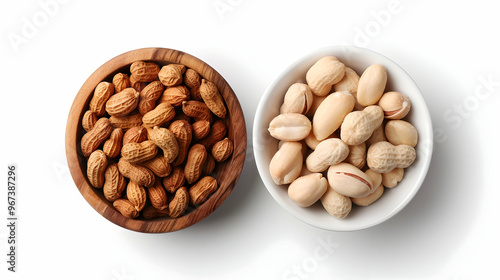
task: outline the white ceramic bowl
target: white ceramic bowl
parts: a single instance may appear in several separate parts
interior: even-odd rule
[[[322,229],[338,231],[350,231],[368,228],[381,223],[392,217],[407,205],[416,194],[423,182],[427,173],[432,155],[433,145],[433,135],[431,119],[424,99],[417,85],[401,67],[387,57],[370,50],[353,46],[333,46],[316,50],[299,59],[282,72],[270,85],[266,90],[259,103],[255,117],[253,132],[253,150],[258,170],[266,188],[276,201],[291,214],[304,222]],[[287,190],[288,185],[275,185],[268,170],[270,161],[277,150],[278,140],[271,137],[267,130],[270,121],[279,114],[279,109],[283,101],[284,95],[289,86],[297,82],[305,82],[305,73],[320,57],[334,55],[347,66],[355,70],[360,76],[367,67],[373,64],[381,64],[386,68],[388,75],[388,81],[386,91],[392,90],[401,92],[409,97],[412,103],[411,112],[404,118],[415,126],[419,135],[419,142],[416,147],[417,153],[417,159],[405,172],[403,180],[394,189],[386,189],[381,198],[370,206],[362,207],[353,205],[353,209],[346,219],[337,219],[328,214],[319,201],[309,208],[302,208],[298,206],[288,197]]]

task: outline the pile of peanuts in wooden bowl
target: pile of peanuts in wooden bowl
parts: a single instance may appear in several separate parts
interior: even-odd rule
[[[258,109],[255,125],[260,127],[254,133],[254,149],[259,170],[269,190],[279,202],[304,221],[320,227],[339,230],[361,229],[382,221],[395,214],[413,196],[420,186],[427,170],[431,151],[428,144],[422,150],[417,148],[421,136],[414,122],[416,113],[428,118],[428,113],[420,93],[416,97],[407,95],[404,87],[396,86],[400,75],[393,65],[384,60],[372,64],[369,59],[362,65],[356,61],[350,56],[337,50],[338,55],[319,55],[305,59],[309,64],[299,63],[286,71],[292,76],[287,80],[285,74],[279,77],[263,98],[267,109],[274,112],[267,115],[267,131],[264,130],[265,121],[261,118]],[[408,179],[404,172],[411,169],[417,161],[420,165],[414,170],[421,174],[416,182],[408,182],[404,196],[399,202],[393,201],[395,208],[381,207],[374,209],[375,213],[385,208],[385,215],[380,214],[377,220],[364,219],[361,215],[372,216],[369,208],[376,205],[388,193],[407,180],[414,180],[415,173]],[[313,221],[303,215],[303,211],[318,212],[318,208],[334,217],[333,226],[323,226],[324,214],[321,222]],[[429,132],[430,119],[427,124],[419,120],[417,125],[423,133],[424,142],[428,143],[433,134]],[[276,145],[276,149],[262,148],[263,145]],[[418,112],[412,114],[417,106],[424,106]],[[356,214],[354,208],[367,208]],[[353,48],[359,53],[367,50]],[[261,135],[267,132],[271,138]],[[352,211],[354,222],[350,224]],[[271,98],[272,93],[280,98]],[[255,140],[255,135],[260,136],[260,140]],[[277,106],[273,111],[269,106]],[[297,204],[290,207],[290,202]],[[413,103],[415,97],[417,104]]]
[[[246,134],[243,114],[236,96],[222,76],[207,64],[193,56],[176,50],[160,48],[148,48],[131,51],[118,56],[104,64],[87,80],[75,99],[68,120],[66,135],[66,144],[68,163],[75,182],[81,193],[96,210],[112,222],[129,229],[144,232],[168,232],[188,227],[209,215],[225,200],[234,187],[243,167],[246,147]]]

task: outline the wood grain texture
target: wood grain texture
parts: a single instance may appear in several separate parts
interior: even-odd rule
[[[159,233],[179,230],[190,226],[208,216],[220,206],[229,195],[235,186],[243,168],[246,152],[246,146],[247,142],[245,121],[240,104],[234,92],[222,76],[210,66],[192,55],[176,50],[161,48],[144,48],[122,54],[110,60],[97,69],[86,81],[82,86],[75,98],[68,117],[65,138],[66,154],[69,168],[75,184],[83,196],[94,209],[108,220],[120,226],[134,231],[150,233]],[[215,172],[215,177],[219,183],[219,187],[216,192],[212,194],[206,202],[199,207],[176,219],[165,217],[152,220],[130,219],[123,216],[104,197],[101,190],[97,190],[91,186],[86,176],[86,159],[83,155],[80,148],[80,139],[85,132],[82,127],[81,122],[82,117],[87,109],[95,87],[102,81],[111,81],[113,76],[119,72],[128,73],[130,64],[137,60],[154,61],[161,66],[172,63],[183,64],[199,73],[202,77],[211,81],[217,86],[227,106],[228,113],[225,119],[228,125],[228,137],[234,144],[234,150],[232,156],[223,163],[219,164]]]

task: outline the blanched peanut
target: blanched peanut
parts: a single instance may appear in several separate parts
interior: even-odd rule
[[[357,145],[362,143],[369,139],[375,129],[381,125],[383,121],[384,117],[382,109],[378,106],[375,105],[366,107],[363,111],[355,111],[350,113],[345,117],[343,122],[341,126],[341,132],[340,137],[346,144],[351,145]]]
[[[338,193],[332,187],[328,187],[326,192],[320,199],[323,206],[328,213],[336,218],[343,219],[348,216],[352,208],[351,198]]]
[[[382,183],[385,187],[389,188],[393,188],[403,179],[404,175],[404,169],[402,168],[396,168],[391,171],[386,173],[382,173]]]
[[[336,57],[332,56],[327,56],[320,59],[307,71],[306,75],[306,79],[307,83],[315,95],[322,96],[327,95],[331,90],[333,85],[338,82],[343,78],[345,71],[345,65],[339,61]]]
[[[317,140],[312,131],[311,131],[308,136],[304,139],[305,141],[305,142],[310,149],[314,150],[316,147],[321,141]]]
[[[374,105],[378,102],[384,92],[387,81],[387,74],[386,70],[383,66],[378,64],[375,64],[368,67],[364,72],[360,78],[358,86],[357,95],[357,99],[359,103],[364,106]]]
[[[301,207],[309,207],[321,198],[326,191],[328,187],[328,183],[327,179],[323,177],[322,173],[314,173],[309,175],[298,178],[291,183],[288,189],[288,193],[289,197]]]
[[[418,141],[418,133],[416,129],[413,125],[408,122],[401,120],[392,120],[386,123],[385,130],[385,134],[389,142],[394,145],[399,145],[403,144],[415,147]]]
[[[325,139],[340,127],[345,117],[354,107],[355,101],[353,95],[346,91],[331,93],[319,106],[314,115],[313,120],[312,129],[315,136],[320,141]]]
[[[374,191],[374,187],[370,177],[362,171],[356,167],[350,164],[346,163],[342,163],[330,166],[327,176],[330,186],[337,192],[343,195],[350,197],[362,197],[367,195]]]
[[[380,173],[378,173],[370,169],[369,169],[365,171],[365,174],[369,176],[372,182],[372,185],[375,187],[377,187],[382,184],[382,174]]]
[[[347,162],[355,166],[361,170],[364,166],[366,162],[366,145],[364,141],[363,143],[356,145],[350,145],[349,148],[349,154],[346,159],[346,163]]]
[[[303,159],[305,159],[308,153],[307,145],[306,145],[304,140],[300,140],[302,141],[298,141],[302,146],[302,151]],[[283,145],[285,143],[290,141],[286,141],[280,140],[278,143],[278,149],[280,149]]]
[[[345,67],[345,72],[344,76],[338,83],[334,84],[333,88],[335,92],[338,91],[348,91],[352,94],[357,92],[358,85],[359,81],[359,77],[357,73],[351,68],[347,67]]]
[[[311,131],[308,136],[304,139],[305,141],[305,142],[310,149],[315,150],[317,146],[321,141],[317,140],[312,131]],[[337,134],[335,132],[328,136],[327,139],[334,138],[338,138]]]
[[[355,99],[355,105],[353,110],[356,111],[361,111],[365,109],[367,107],[360,104],[359,103],[357,99],[357,92],[355,92],[353,93],[352,94]]]
[[[280,109],[280,114],[291,113],[295,113],[306,114],[312,105],[313,95],[311,90],[307,84],[297,83],[291,85],[285,94],[284,102]]]
[[[295,113],[289,113],[287,114],[281,114],[274,118],[270,123],[268,129],[272,137],[273,137],[279,140],[290,141],[299,141],[307,137],[307,136],[311,130],[311,123],[307,117],[301,114]]]
[[[378,105],[382,108],[384,112],[385,118],[392,119],[401,119],[405,117],[408,113],[410,111],[411,105],[410,99],[406,96],[398,92],[392,91],[383,94],[378,103]]]
[[[328,95],[324,96],[321,96],[313,95],[313,98],[311,106],[306,115],[308,118],[312,119],[317,109],[321,103],[325,100]]]
[[[349,147],[341,140],[337,138],[334,138],[325,140],[318,144],[315,150],[307,157],[306,161],[306,165],[310,172],[322,172],[326,170],[330,165],[334,165],[343,161],[348,156],[349,152]]]
[[[359,206],[367,206],[373,203],[381,197],[384,191],[384,186],[380,184],[375,190],[374,192],[364,197],[356,198],[351,198],[352,203]]]
[[[338,91],[348,91],[352,94],[355,99],[355,103],[354,110],[363,110],[365,106],[360,105],[358,101],[357,100],[357,90],[359,81],[359,77],[357,73],[352,69],[348,67],[345,68],[345,73],[343,79],[337,83],[333,86],[335,92]]]
[[[384,127],[384,126],[382,123],[379,127],[378,126],[367,141],[368,146],[381,141],[387,141],[385,134]]]
[[[411,165],[414,161],[416,157],[416,153],[414,148],[410,146],[406,145],[401,145],[395,146],[390,143],[385,141],[381,141],[374,144],[370,146],[368,150],[367,157],[367,163],[370,169],[376,172],[381,173],[386,173],[391,171],[395,168],[405,168]]]
[[[384,187],[382,183],[382,174],[374,172],[373,170],[369,169],[365,171],[365,174],[369,176],[375,189],[373,192],[366,196],[357,198],[351,198],[352,202],[353,203],[360,206],[367,206],[371,204],[380,198],[384,191]]]
[[[303,163],[302,144],[298,142],[285,142],[272,158],[269,166],[271,175],[274,182],[279,185],[288,184],[294,181],[299,175],[301,171]]]

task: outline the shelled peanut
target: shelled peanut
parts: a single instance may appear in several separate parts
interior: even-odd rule
[[[403,179],[404,169],[410,166],[416,158],[415,147],[418,141],[417,129],[408,120],[403,120],[410,111],[411,103],[408,97],[397,91],[386,91],[388,77],[385,67],[377,64],[369,66],[360,77],[354,70],[345,65],[334,56],[328,56],[320,59],[308,70],[305,79],[306,83],[297,83],[290,85],[284,96],[279,115],[270,122],[268,130],[271,136],[281,141],[278,150],[271,160],[269,167],[270,174],[276,185],[288,185],[288,196],[299,206],[308,207],[320,201],[328,213],[337,218],[346,218],[354,205],[367,206],[373,203],[383,195],[385,188],[393,188]]]
[[[223,99],[216,85],[200,76],[196,71],[180,64],[169,64],[161,66],[154,62],[136,61],[130,65],[129,73],[118,73],[108,81],[103,81],[96,86],[88,107],[82,117],[82,126],[85,131],[80,143],[81,151],[87,162],[87,176],[91,185],[102,190],[104,196],[124,217],[135,218],[141,216],[145,219],[168,216],[176,218],[201,205],[218,189],[218,181],[212,176],[216,165],[227,160],[233,152],[233,144],[227,133],[227,109]]]

